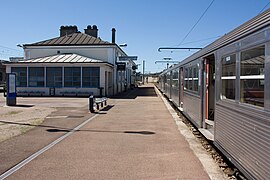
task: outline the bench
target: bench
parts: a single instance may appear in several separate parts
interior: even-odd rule
[[[42,96],[46,93],[43,91],[30,91],[29,94],[29,96]]]
[[[99,106],[100,104],[102,109],[103,107],[105,105],[106,107],[107,103],[107,98],[105,97],[101,97],[103,98],[95,98],[95,102],[97,110],[99,110]],[[103,102],[105,104],[103,105]]]
[[[25,91],[17,91],[17,95],[20,96],[44,96],[45,94],[45,92],[43,91],[29,91],[23,90]]]
[[[60,94],[63,96],[76,96],[76,92],[72,91],[64,91],[62,92],[61,90]]]
[[[89,109],[91,113],[95,112],[95,108],[97,110],[99,110],[101,106],[102,109],[104,106],[107,106],[107,99],[106,97],[96,98],[92,97],[94,96],[90,96],[89,99]],[[96,108],[93,107],[95,106]]]
[[[29,92],[27,91],[17,91],[17,96],[29,96]]]
[[[88,92],[74,91],[61,91],[58,93],[62,96],[67,96],[71,97],[80,96],[85,96],[90,97],[88,96],[93,95],[93,92]]]
[[[85,96],[90,97],[88,96],[93,95],[93,92],[83,92],[79,91],[78,93],[77,91],[77,96]]]

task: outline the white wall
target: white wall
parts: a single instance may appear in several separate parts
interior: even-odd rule
[[[76,46],[78,47],[35,47],[27,48],[25,49],[25,53],[26,59],[30,59],[34,58],[50,56],[55,55],[57,55],[57,52],[60,51],[60,54],[67,53],[72,53],[91,58],[101,60],[105,62],[108,62],[113,64],[114,61],[113,50],[115,48],[111,47],[80,47]]]
[[[60,54],[67,53],[72,53],[91,58],[104,61],[112,64],[115,65],[116,61],[117,61],[119,56],[126,56],[126,54],[114,45],[108,45],[103,46],[49,46],[51,47],[43,46],[29,46],[24,49],[25,51],[25,58],[28,59],[57,55],[60,50]],[[123,91],[123,87],[125,78],[125,76],[121,77],[117,77],[119,75],[118,74],[116,70],[116,66],[114,66],[114,69],[106,70],[101,68],[100,76],[101,78],[100,86],[105,88],[105,71],[110,71],[112,72],[113,80],[113,89],[115,95],[118,91],[119,92]],[[131,75],[132,70],[130,70],[132,66],[133,62],[128,62],[127,68],[129,72],[128,75],[129,76]],[[75,63],[71,66],[79,66],[81,65]],[[129,77],[128,78],[127,76],[128,84],[130,84]],[[43,66],[45,65],[39,64],[36,66]],[[54,63],[53,66],[56,66],[56,63]],[[120,79],[123,81],[119,83]],[[117,78],[119,79],[117,83]],[[34,66],[33,63],[32,66]],[[59,65],[62,66],[62,64]]]

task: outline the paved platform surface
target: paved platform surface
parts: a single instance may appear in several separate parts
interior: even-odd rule
[[[190,148],[189,144],[179,132],[174,120],[162,100],[157,94],[153,86],[149,87],[145,86],[133,90],[124,95],[109,100],[109,106],[95,115],[88,112],[88,107],[84,106],[79,108],[71,107],[61,108],[51,114],[43,123],[24,134],[0,143],[0,173],[2,174],[15,165],[60,137],[69,133],[67,137],[39,155],[35,158],[7,177],[7,179],[180,179],[210,179],[208,175],[197,157]],[[85,125],[76,130],[72,130],[79,124],[88,121]]]

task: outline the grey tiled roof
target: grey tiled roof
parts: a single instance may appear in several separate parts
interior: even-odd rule
[[[57,55],[56,55],[44,57],[37,58],[25,60],[21,60],[16,63],[107,63],[101,60],[94,59],[82,56],[75,54],[59,54]]]
[[[106,41],[104,41],[99,38],[94,37],[87,34],[81,33],[74,33],[68,35],[55,38],[39,42],[30,44],[24,44],[24,46],[54,46],[61,45],[61,46],[65,45],[69,46],[67,45],[110,45],[114,44]]]

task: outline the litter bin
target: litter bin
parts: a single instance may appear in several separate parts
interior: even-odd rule
[[[103,91],[104,87],[100,87],[98,88],[100,91],[100,97],[102,97],[103,93]]]
[[[95,102],[94,96],[91,95],[89,98],[89,110],[92,114],[94,111],[94,100]]]

